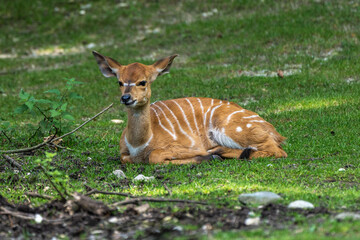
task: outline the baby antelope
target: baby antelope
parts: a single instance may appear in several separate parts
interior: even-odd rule
[[[169,72],[172,63],[177,55],[173,55],[159,60],[150,66],[139,63],[134,63],[127,65],[122,65],[113,59],[92,51],[102,73],[106,77],[117,77],[121,92],[121,103],[126,106],[128,117],[127,127],[123,131],[120,142],[121,162],[126,163],[142,163],[159,164],[170,163],[177,164],[198,163],[202,161],[211,159],[213,154],[225,158],[250,159],[260,157],[272,157],[279,158],[288,156],[281,146],[285,138],[276,131],[272,124],[267,122],[257,114],[229,101],[208,98],[192,97],[175,99],[150,103],[151,91],[151,84],[160,76]]]

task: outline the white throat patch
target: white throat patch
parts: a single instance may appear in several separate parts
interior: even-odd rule
[[[152,134],[148,141],[142,145],[141,145],[137,147],[133,147],[127,140],[126,135],[125,138],[125,142],[128,149],[130,153],[130,156],[134,157],[140,154],[148,145],[151,141],[153,137],[153,134]]]

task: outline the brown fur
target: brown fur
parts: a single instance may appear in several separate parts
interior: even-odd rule
[[[125,163],[145,163],[156,164],[171,163],[175,164],[198,163],[205,160],[209,160],[213,154],[226,158],[239,158],[246,148],[251,158],[262,157],[288,157],[281,145],[285,138],[278,133],[273,126],[253,112],[242,108],[236,104],[216,99],[204,98],[186,98],[162,101],[150,104],[151,84],[158,76],[168,72],[173,60],[177,55],[162,59],[151,65],[146,65],[139,63],[135,63],[125,66],[121,65],[114,60],[94,52],[95,57],[104,76],[116,76],[121,84],[122,95],[130,94],[132,104],[127,107],[128,115],[128,124],[121,137],[120,143],[121,161]],[[141,86],[142,81],[146,81],[145,86]]]

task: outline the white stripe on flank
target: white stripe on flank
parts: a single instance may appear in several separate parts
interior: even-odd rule
[[[200,107],[202,111],[202,117],[204,114],[204,109],[201,101],[198,97],[197,99],[200,105]]]
[[[172,132],[175,136],[176,135],[175,130],[175,129],[172,123],[166,115],[162,108],[160,106],[156,105],[153,105],[158,108],[164,116],[167,121],[169,124],[172,130]]]
[[[172,136],[174,140],[177,140],[177,137],[174,131],[173,133],[164,126],[162,124],[158,114],[154,108],[151,108],[154,112],[158,120],[160,127],[162,128]],[[153,105],[154,106],[158,107],[159,106]],[[168,120],[166,117],[166,116],[164,117]],[[172,124],[171,126],[173,127]]]
[[[192,148],[195,144],[195,142],[193,138],[184,131],[175,115],[172,111],[167,105],[162,102],[158,102],[164,105],[169,111],[177,123],[181,132],[186,136],[188,137],[191,142],[191,146]]]
[[[260,122],[258,123],[266,122],[263,120],[252,120],[248,122]]]
[[[243,110],[236,111],[232,113],[229,115],[228,116],[226,120],[226,124],[228,124],[231,118],[234,114],[245,112],[245,109],[241,109]]]
[[[206,112],[204,116],[204,124],[203,122],[205,128],[206,126],[206,122],[207,114],[211,109],[213,105],[214,99],[212,99],[211,104],[211,105]]]
[[[214,107],[211,112],[209,120],[209,128],[212,129],[212,119],[214,112],[217,108],[221,107],[223,105],[218,105]]]
[[[180,111],[181,111],[186,123],[187,124],[189,129],[192,134],[193,132],[193,131],[187,118],[185,114],[185,113],[182,108],[175,100],[170,100],[173,102],[179,107]]]
[[[250,115],[252,116],[243,117],[244,119],[253,118],[259,117],[259,115]]]
[[[193,105],[192,104],[188,98],[184,99],[188,102],[191,108],[193,114],[195,126],[197,130],[198,135],[200,135],[200,132],[197,124],[196,117]]]

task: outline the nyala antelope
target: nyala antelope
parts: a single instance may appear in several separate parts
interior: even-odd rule
[[[120,142],[121,162],[126,163],[143,163],[158,164],[171,163],[175,164],[198,163],[202,161],[211,159],[215,155],[225,158],[239,158],[237,159],[264,157],[287,157],[286,153],[281,147],[281,143],[286,139],[278,133],[273,126],[254,112],[244,109],[236,104],[228,101],[208,98],[191,97],[155,102],[150,105],[151,85],[159,76],[168,73],[176,54],[159,60],[150,66],[139,63],[134,63],[127,65],[122,65],[113,59],[102,55],[94,51],[93,54],[104,77],[117,77],[121,92],[121,103],[127,107],[128,119],[127,125],[122,134]]]

